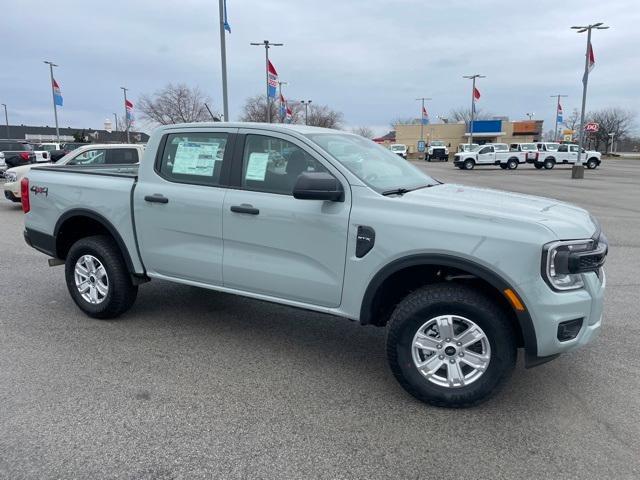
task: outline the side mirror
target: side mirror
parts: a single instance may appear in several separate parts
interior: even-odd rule
[[[303,172],[298,176],[293,189],[293,195],[295,199],[310,200],[315,200],[336,201],[340,202],[344,201],[344,191],[341,183],[331,174],[324,172]]]

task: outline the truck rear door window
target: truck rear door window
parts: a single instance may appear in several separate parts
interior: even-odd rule
[[[116,148],[112,149],[107,149],[107,164],[134,164],[139,161],[137,149],[133,148]]]
[[[159,168],[159,173],[168,180],[186,183],[213,185],[219,185],[221,170],[229,135],[225,133],[216,133],[196,132],[198,133],[174,134],[168,134]]]

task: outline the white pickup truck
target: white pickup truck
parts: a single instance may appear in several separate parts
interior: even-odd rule
[[[553,169],[556,164],[568,164],[572,165],[577,163],[579,146],[574,144],[560,144],[556,151],[549,149],[545,149],[548,151],[540,151],[536,160],[526,160],[534,165],[536,169]],[[585,164],[588,169],[595,169],[601,164],[601,156],[600,152],[594,151],[590,151],[582,149],[581,162]]]
[[[520,163],[526,163],[526,152],[510,151],[509,146],[503,143],[497,143],[493,144],[486,144],[470,151],[455,153],[453,165],[461,169],[471,170],[477,166],[483,166],[494,165],[499,166],[503,169],[516,169]]]

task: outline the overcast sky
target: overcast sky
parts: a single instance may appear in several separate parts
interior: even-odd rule
[[[594,32],[593,44],[597,63],[589,82],[588,109],[617,106],[639,111],[640,63],[640,11],[637,0],[539,0],[532,2],[485,0],[322,0],[226,0],[232,33],[226,37],[229,74],[230,116],[236,120],[246,97],[264,92],[264,49],[248,45],[266,39],[286,44],[271,50],[271,58],[283,81],[289,82],[284,94],[290,99],[307,99],[343,111],[347,126],[368,125],[382,133],[393,118],[419,116],[418,96],[433,97],[428,106],[432,119],[470,103],[470,82],[461,75],[479,73],[488,76],[477,83],[482,96],[478,106],[491,113],[521,120],[528,111],[545,120],[545,131],[552,127],[555,104],[549,96],[558,93],[570,95],[563,103],[565,115],[579,105],[586,38],[569,29],[570,25],[605,21],[612,29]],[[0,103],[8,103],[11,124],[54,125],[48,68],[42,61],[51,60],[61,65],[56,71],[65,103],[59,114],[61,126],[102,128],[104,119],[124,110],[120,86],[128,86],[133,101],[141,94],[154,92],[168,82],[180,82],[199,87],[212,97],[215,109],[222,110],[217,0],[41,1],[3,1],[0,18],[0,35],[3,61],[0,70]]]

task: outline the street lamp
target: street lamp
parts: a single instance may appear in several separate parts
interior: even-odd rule
[[[572,178],[577,179],[584,178],[584,166],[581,158],[584,141],[584,130],[585,110],[589,71],[590,69],[590,59],[592,50],[591,45],[591,35],[593,29],[608,29],[608,26],[604,26],[602,22],[601,22],[584,26],[572,26],[571,29],[577,30],[577,33],[582,33],[587,32],[587,42],[585,58],[585,69],[583,77],[583,89],[581,111],[578,154],[576,163],[572,168]]]
[[[420,122],[420,139],[421,145],[424,145],[424,123],[425,101],[429,101],[433,99],[425,97],[424,97],[420,97],[414,100],[419,101],[421,101]]]
[[[479,74],[475,74],[471,75],[463,76],[463,78],[472,79],[472,93],[471,97],[472,101],[471,108],[470,120],[469,131],[469,150],[473,142],[473,125],[475,110],[475,90],[476,92],[475,83],[477,78],[485,78],[487,77]]]
[[[227,78],[226,51],[226,41],[225,28],[230,32],[230,28],[226,20],[226,4],[225,0],[219,0],[219,22],[220,38],[221,60],[222,85],[223,107],[223,113],[225,121],[229,118],[228,105]]]
[[[58,65],[52,62],[48,61],[44,61],[44,63],[49,65],[50,69],[50,79],[52,95],[55,121],[57,142],[59,143],[60,139],[58,123],[57,110],[56,97],[54,87],[53,67],[58,67]]]
[[[263,42],[257,43],[250,43],[250,45],[255,46],[265,46],[266,70],[266,87],[267,91],[266,102],[267,111],[266,115],[267,123],[271,123],[270,107],[269,84],[269,48],[276,46],[283,46],[283,43],[273,43],[268,40],[263,40]]]
[[[529,120],[533,120],[532,119],[535,115],[535,113],[533,112],[532,113],[528,113],[524,114],[527,115],[529,119]]]
[[[607,135],[610,137],[610,144],[609,153],[614,153],[614,142],[615,132],[612,132]]]
[[[309,124],[308,123],[308,108],[309,106],[312,102],[312,100],[303,100],[299,102],[305,107],[305,125]]]
[[[8,140],[10,137],[9,130],[9,126],[7,109],[7,105],[3,103],[2,105],[4,108],[5,115],[6,129],[6,139]]]

